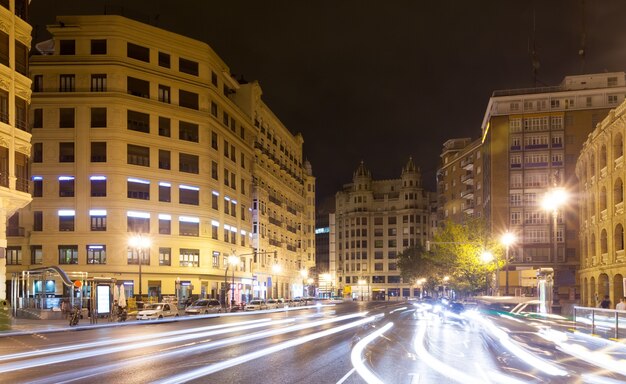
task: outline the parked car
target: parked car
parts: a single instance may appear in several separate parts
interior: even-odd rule
[[[268,299],[266,302],[267,309],[277,309],[278,307],[278,300],[276,299]]]
[[[256,299],[258,300],[253,300],[248,303],[245,307],[245,311],[247,311],[262,310],[267,309],[267,306],[264,300],[260,300]]]
[[[289,303],[290,306],[297,307],[302,305],[302,302],[300,298],[293,298],[295,299],[291,299]]]
[[[277,299],[277,304],[278,308],[283,308],[288,304],[288,300],[281,298],[279,299]]]
[[[145,305],[143,309],[137,313],[137,320],[144,320],[161,319],[167,317],[179,317],[178,311],[175,307],[168,303],[157,303]]]
[[[214,299],[201,299],[197,300],[185,309],[185,314],[192,315],[214,313],[218,313],[222,312],[222,308],[220,302]]]

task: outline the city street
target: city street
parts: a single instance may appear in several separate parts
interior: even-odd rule
[[[228,383],[422,383],[441,382],[477,383],[554,382],[617,383],[626,380],[626,353],[623,345],[562,330],[547,323],[497,316],[489,318],[483,315],[471,314],[466,317],[442,316],[418,308],[411,302],[346,302],[338,305],[200,317],[182,317],[172,320],[144,323],[132,322],[101,326],[92,326],[26,335],[0,335],[0,372],[4,381],[13,383],[110,382],[141,383],[219,382]]]

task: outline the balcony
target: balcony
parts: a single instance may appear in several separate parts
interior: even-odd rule
[[[269,201],[279,206],[282,206],[282,201],[276,197],[271,195],[269,195]]]
[[[623,156],[621,156],[614,160],[615,168],[616,169],[617,169],[622,167],[624,162]]]
[[[470,199],[472,199],[474,196],[474,189],[470,187],[460,193],[461,198]]]
[[[473,158],[469,158],[461,161],[461,168],[462,168],[468,171],[472,171],[473,169],[474,164],[473,163]]]
[[[25,228],[21,227],[7,226],[6,229],[6,233],[7,237],[24,237],[25,235]]]
[[[619,250],[617,251],[616,252],[616,262],[624,262],[625,258],[625,251],[623,250]]]
[[[461,182],[467,185],[473,185],[474,178],[472,173],[468,173],[470,174],[463,175],[461,178]]]
[[[605,209],[600,212],[600,221],[602,222],[607,220],[608,218],[608,214],[607,209]]]
[[[473,214],[474,212],[474,203],[466,205],[463,209],[463,212],[469,215]]]
[[[605,167],[603,167],[600,171],[600,178],[605,178],[607,175],[608,173],[606,165]]]
[[[278,219],[271,217],[269,217],[269,221],[270,223],[275,225],[278,226],[282,226],[282,221],[281,221]]]
[[[624,213],[624,203],[623,201],[621,202],[616,204],[615,207],[615,215],[619,215]]]
[[[601,262],[600,260],[601,265],[607,265],[609,260],[609,258],[608,253],[603,253],[601,256]]]
[[[270,245],[280,247],[282,246],[282,244],[279,240],[273,239],[269,239],[269,241]]]

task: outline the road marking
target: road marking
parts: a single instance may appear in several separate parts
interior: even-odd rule
[[[356,368],[353,368],[345,375],[335,384],[341,384],[349,378],[356,370]]]

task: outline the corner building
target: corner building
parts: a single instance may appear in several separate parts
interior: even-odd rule
[[[626,169],[624,161],[624,138],[626,134],[626,103],[622,103],[619,107],[610,111],[609,115],[594,129],[585,142],[576,166],[576,173],[580,181],[579,191],[580,211],[580,245],[581,253],[580,262],[581,304],[585,306],[597,307],[606,294],[610,297],[612,308],[621,300],[626,290],[626,260],[624,246],[624,227],[626,223],[626,214],[624,210],[624,182],[626,178]]]
[[[409,247],[419,244],[424,245],[429,236],[430,226],[430,193],[422,188],[420,171],[411,158],[403,168],[400,179],[382,180],[373,180],[370,172],[362,162],[354,173],[352,183],[344,185],[343,189],[336,193],[336,208],[334,230],[331,223],[331,235],[335,235],[336,278],[335,285],[344,296],[349,296],[361,300],[389,300],[419,296],[418,288],[407,282],[402,281],[397,264],[397,255]]]
[[[556,284],[564,313],[581,298],[577,271],[580,265],[579,218],[579,199],[575,198],[580,185],[575,173],[576,161],[587,137],[609,112],[624,100],[626,84],[623,72],[571,76],[567,76],[560,85],[550,87],[497,91],[491,97],[483,121],[484,213],[495,236],[510,231],[517,235],[517,242],[511,246],[509,268],[520,273],[511,276],[510,293],[531,293],[536,286],[534,270],[543,267],[556,267]],[[547,192],[555,186],[566,188],[570,197],[565,206],[558,210],[556,240],[552,226],[552,213],[542,209],[541,202]],[[504,275],[500,274],[500,287],[504,287]],[[554,256],[554,240],[558,253]]]
[[[57,265],[68,271],[82,271],[94,276],[114,277],[124,283],[127,296],[142,294],[158,299],[165,295],[223,298],[225,289],[238,302],[266,295],[272,282],[259,275],[259,266],[254,257],[257,248],[252,231],[254,180],[266,177],[256,173],[257,158],[254,147],[260,133],[248,104],[239,105],[251,87],[232,78],[228,67],[207,44],[118,16],[59,16],[56,24],[47,26],[54,39],[38,44],[41,55],[32,57],[33,100],[31,115],[33,135],[32,167],[33,203],[14,218],[26,229],[23,235],[11,238],[11,245],[30,255],[9,268],[9,273],[39,266]],[[285,129],[281,135],[295,144],[289,148],[298,159],[302,158],[301,138],[297,139]],[[150,248],[142,250],[129,245],[130,238],[138,234],[150,239]],[[296,257],[279,246],[272,249],[287,260]],[[271,182],[277,190],[288,189],[281,177]],[[283,281],[295,284],[299,282],[298,274],[283,276]],[[57,281],[53,292],[60,296],[65,288]],[[292,198],[305,207],[305,194]],[[240,259],[236,263],[227,261],[233,255]]]
[[[9,246],[8,241],[14,236],[24,235],[24,231],[13,218],[16,211],[25,206],[32,200],[29,191],[29,160],[31,149],[31,135],[27,117],[28,105],[31,99],[31,82],[28,76],[28,59],[31,42],[31,27],[27,21],[28,2],[24,0],[6,0],[0,2],[0,300],[7,300],[7,267],[22,263],[22,255],[19,249]]]

